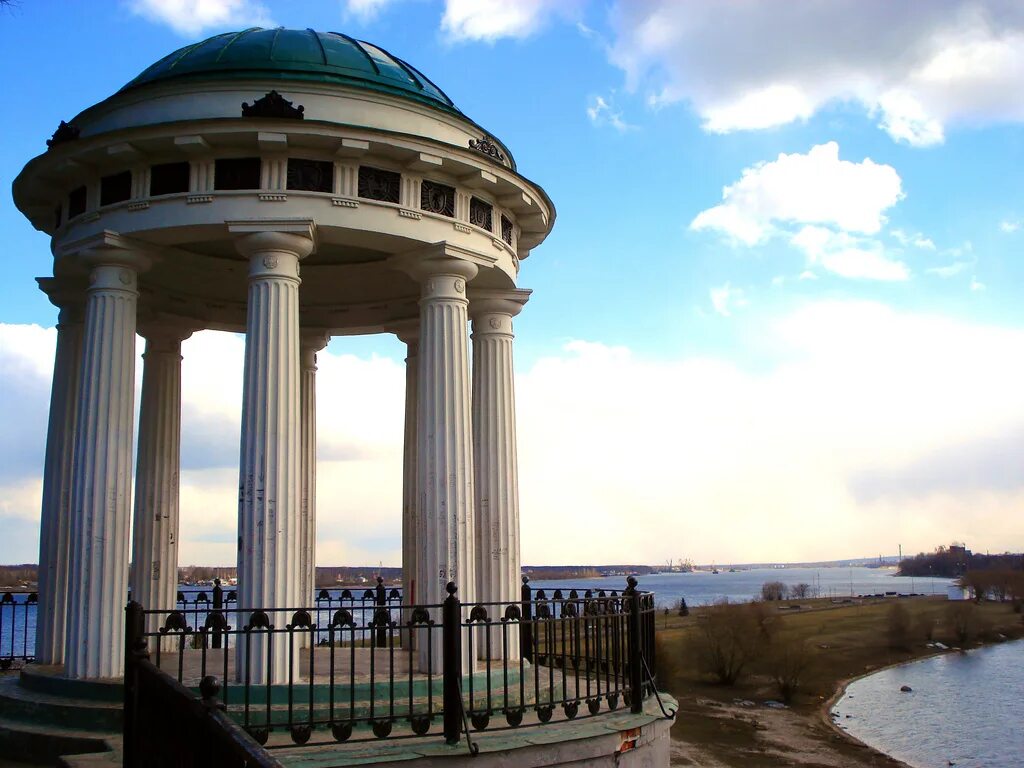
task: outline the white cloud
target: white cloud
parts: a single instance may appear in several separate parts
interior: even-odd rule
[[[1019,445],[1024,428],[1024,331],[896,310],[875,302],[815,302],[776,318],[750,316],[763,360],[753,371],[719,357],[643,359],[626,348],[576,340],[517,375],[523,558],[528,563],[647,561],[687,555],[701,562],[846,557],[877,551],[883,542],[901,541],[912,551],[966,535],[977,550],[1024,548],[1021,518],[1006,512],[1024,506],[1024,480],[1017,473],[993,478],[969,461],[963,477],[951,477],[949,456],[975,452],[978,443]],[[404,365],[386,358],[360,358],[331,351],[320,355],[318,426],[321,447],[318,478],[319,561],[324,564],[399,563]],[[182,563],[232,563],[235,551],[238,399],[242,345],[240,337],[203,332],[186,343],[183,395],[194,413],[229,418],[229,465],[182,472]],[[54,332],[30,326],[0,326],[0,367],[26,372],[20,399],[0,398],[0,418],[6,426],[23,412],[40,414],[21,448],[41,453]],[[40,464],[0,478],[0,514],[15,521],[38,516]],[[36,540],[25,540],[11,558],[33,561]],[[585,549],[569,546],[583,530],[617,532],[588,538]],[[182,426],[186,435],[197,427],[196,417]],[[626,509],[631,525],[620,524]]]
[[[950,264],[932,267],[925,270],[927,273],[936,275],[943,278],[949,278],[957,275],[973,265],[972,262],[960,261],[955,261]]]
[[[373,21],[388,6],[392,4],[396,0],[345,0],[344,4],[345,14],[356,19],[359,23],[364,24]]]
[[[480,41],[493,42],[503,38],[525,38],[539,31],[554,17],[572,18],[576,15],[580,4],[579,0],[492,0],[446,0],[444,13],[441,22],[442,32],[452,41]]]
[[[657,103],[687,102],[693,106],[707,130],[720,133],[767,128],[803,120],[831,104],[859,103],[894,140],[922,147],[942,142],[948,125],[1024,121],[1024,102],[1011,96],[1024,88],[1024,5],[1000,0],[936,0],[926,3],[893,3],[888,0],[798,0],[782,3],[751,3],[744,0],[618,0],[611,13],[614,36],[610,57],[626,74],[629,87],[646,89]]]
[[[256,26],[271,27],[275,25],[265,5],[254,0],[130,0],[130,8],[136,14],[155,22],[165,24],[181,35],[196,35],[208,29]]]
[[[910,270],[904,263],[887,257],[880,243],[871,239],[856,237],[824,227],[808,225],[796,232],[790,239],[790,243],[805,253],[810,265],[818,265],[835,274],[845,278],[887,281],[900,281],[909,279]]]
[[[892,229],[889,234],[903,246],[911,246],[925,250],[935,250],[935,245],[933,241],[925,236],[921,233],[912,234],[899,229]]]
[[[1017,231],[1021,225],[1020,221],[1012,220],[1004,220],[1000,222],[1000,230],[1005,233],[1011,234]]]
[[[839,146],[834,141],[811,148],[807,154],[780,154],[776,160],[757,164],[743,171],[740,180],[724,188],[720,205],[700,212],[689,225],[694,230],[715,230],[744,245],[753,246],[775,237],[784,238],[806,255],[810,265],[817,265],[837,275],[854,279],[905,280],[910,274],[907,265],[886,256],[880,242],[861,235],[878,233],[886,219],[885,212],[903,198],[900,177],[891,166],[878,164],[867,158],[859,163],[839,159]],[[931,242],[917,234],[911,241],[926,249]]]
[[[733,309],[745,307],[749,305],[742,289],[734,287],[727,281],[724,285],[718,288],[712,288],[709,293],[712,305],[716,313],[725,317],[731,317]]]
[[[901,180],[894,168],[866,158],[859,163],[839,159],[839,146],[835,141],[811,147],[807,154],[780,154],[776,160],[757,164],[743,170],[740,180],[724,188],[722,204],[698,213],[690,225],[694,230],[717,229],[748,245],[754,245],[768,238],[775,223],[831,224],[843,230],[871,234],[878,232],[885,220],[884,212],[902,199]]]
[[[622,116],[622,112],[614,107],[610,100],[600,96],[590,97],[586,110],[587,116],[595,126],[609,125],[620,132],[624,132],[635,129],[637,127],[626,122]]]
[[[973,292],[977,292],[984,291],[986,288],[985,284],[979,281],[976,277],[972,277],[970,285],[970,290]]]

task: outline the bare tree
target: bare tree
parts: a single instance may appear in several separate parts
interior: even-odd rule
[[[889,647],[893,649],[910,650],[910,616],[906,608],[901,603],[895,603],[889,608],[887,632]]]
[[[803,582],[790,586],[790,594],[793,599],[805,599],[810,596],[811,586],[807,583]]]
[[[787,592],[787,588],[785,584],[779,581],[770,581],[763,584],[761,590],[761,596],[764,601],[780,601],[786,598]]]
[[[964,601],[950,602],[947,608],[947,620],[954,637],[960,645],[965,645],[974,637],[977,630],[978,616],[978,608],[976,604]]]
[[[789,704],[805,678],[812,661],[810,648],[806,641],[793,634],[776,639],[767,658],[767,668],[780,697],[785,703]]]
[[[702,618],[698,632],[694,640],[697,661],[704,671],[713,675],[722,685],[732,685],[743,675],[762,641],[757,619],[749,604],[734,604],[723,601],[708,609]]]

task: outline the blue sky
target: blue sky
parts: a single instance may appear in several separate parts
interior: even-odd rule
[[[714,562],[856,556],[929,548],[954,537],[989,550],[1023,548],[1024,312],[1021,305],[1024,141],[1024,8],[1004,2],[764,2],[389,0],[320,1],[182,0],[73,3],[24,1],[0,13],[0,64],[5,70],[0,217],[6,256],[0,299],[6,398],[24,403],[14,416],[24,437],[0,480],[0,515],[26,522],[38,515],[38,481],[53,336],[54,312],[33,282],[49,268],[48,242],[12,206],[9,183],[57,125],[115,90],[169,51],[207,35],[259,23],[340,31],[371,41],[424,70],[464,112],[506,142],[523,173],[545,187],[559,210],[555,231],[524,265],[521,280],[535,294],[516,324],[525,561],[658,560],[683,556]],[[388,418],[365,424],[340,401],[322,408],[321,487],[321,562],[396,561],[402,347],[390,337],[332,341],[320,377],[341,376]],[[193,468],[183,491],[183,560],[230,562],[236,392],[207,403],[189,344],[234,355],[238,339],[186,342],[185,463]],[[551,543],[628,514],[639,526],[621,539],[596,536],[577,552]],[[217,411],[229,436],[216,462],[200,439],[202,415]],[[32,535],[0,545],[0,560],[32,560]],[[218,506],[217,524],[201,519],[204,504]],[[377,522],[352,526],[369,509]]]

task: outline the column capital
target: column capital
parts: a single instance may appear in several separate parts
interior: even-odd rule
[[[496,257],[486,257],[455,245],[446,241],[442,241],[426,248],[400,254],[390,257],[388,262],[391,267],[407,274],[425,287],[432,277],[441,276],[459,277],[463,280],[462,299],[465,293],[465,282],[472,280],[477,274],[481,266],[490,266],[496,261]]]
[[[499,314],[511,317],[518,315],[531,296],[532,291],[524,289],[497,290],[489,289],[472,289],[469,294],[469,313],[475,322],[481,315],[492,314]]]
[[[84,312],[87,283],[77,278],[64,277],[35,278],[39,287],[47,296],[49,300],[59,311],[58,328],[63,325],[82,322],[84,318]]]
[[[317,353],[325,348],[330,340],[330,334],[318,331],[318,332],[307,331],[300,334],[300,364],[303,371],[316,371]]]
[[[419,344],[420,326],[420,322],[418,318],[411,318],[400,321],[391,324],[386,328],[387,332],[394,333],[400,341],[411,347]]]
[[[164,353],[180,355],[182,342],[193,335],[194,329],[183,325],[156,321],[140,322],[136,333],[146,339],[147,343],[144,356],[153,353]]]
[[[59,261],[76,263],[92,270],[91,277],[94,276],[98,267],[119,267],[137,273],[148,271],[156,257],[157,248],[109,230],[105,230],[92,236],[68,243],[62,247],[56,255]]]
[[[299,259],[306,257],[316,249],[316,229],[312,220],[304,219],[281,219],[279,220],[233,221],[226,222],[229,231],[234,237],[234,245],[240,253],[250,258],[272,252],[281,252],[292,253]]]

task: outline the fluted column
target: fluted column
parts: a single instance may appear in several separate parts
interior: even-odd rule
[[[503,604],[518,603],[520,596],[520,548],[517,457],[514,389],[512,320],[529,297],[529,291],[474,291],[471,295],[470,311],[473,330],[473,441],[476,526],[476,557],[477,601]],[[506,644],[511,657],[518,657],[519,641],[517,627],[511,627],[505,639],[499,631],[490,633],[490,658],[502,658]],[[489,609],[500,616],[504,606]],[[480,657],[485,658],[486,649],[480,646]]]
[[[60,310],[50,405],[43,480],[38,579],[38,605],[36,617],[36,662],[43,664],[61,664],[64,658],[69,556],[70,503],[82,336],[82,312],[66,306]]]
[[[240,453],[238,595],[240,609],[297,607],[302,580],[300,514],[302,478],[300,464],[301,456],[299,360],[299,260],[313,249],[311,226],[270,230],[270,224],[230,224],[238,250],[249,258],[249,278]],[[286,682],[289,648],[282,635],[275,636],[271,654],[264,634],[253,635],[248,652],[243,642],[236,649],[236,670],[240,678],[256,683],[267,682],[268,667],[272,682]],[[271,611],[270,622],[281,628],[292,619],[289,614]]]
[[[300,515],[300,564],[302,579],[297,607],[313,606],[315,584],[316,546],[316,390],[317,352],[327,344],[329,337],[322,334],[303,334],[301,338],[301,469],[302,481]],[[302,634],[302,647],[309,647],[310,635]]]
[[[478,268],[471,262],[441,254],[430,257],[421,257],[403,267],[421,284],[417,398],[417,534],[417,603],[439,605],[446,596],[445,585],[450,581],[456,583],[462,602],[473,602],[475,590],[472,433],[471,425],[466,283],[476,275]],[[429,661],[435,671],[441,669],[441,648],[434,642],[434,655]],[[419,644],[421,670],[428,663],[426,642]]]
[[[96,250],[85,255],[91,269],[87,295],[81,359],[72,485],[65,674],[72,678],[106,678],[123,674],[124,607],[127,589],[134,404],[135,343],[138,263],[125,251]]]
[[[173,610],[176,605],[178,550],[181,401],[181,344],[192,332],[174,327],[154,326],[140,331],[146,340],[141,397],[136,471],[131,586],[132,598],[148,609]],[[147,619],[147,631],[157,631],[162,620],[155,613]],[[173,638],[164,640],[166,649],[175,648]]]
[[[402,577],[405,603],[411,605],[420,600],[417,584],[417,551],[418,547],[417,532],[417,431],[419,322],[410,322],[395,331],[398,338],[407,345],[406,368],[403,462],[402,541]]]

